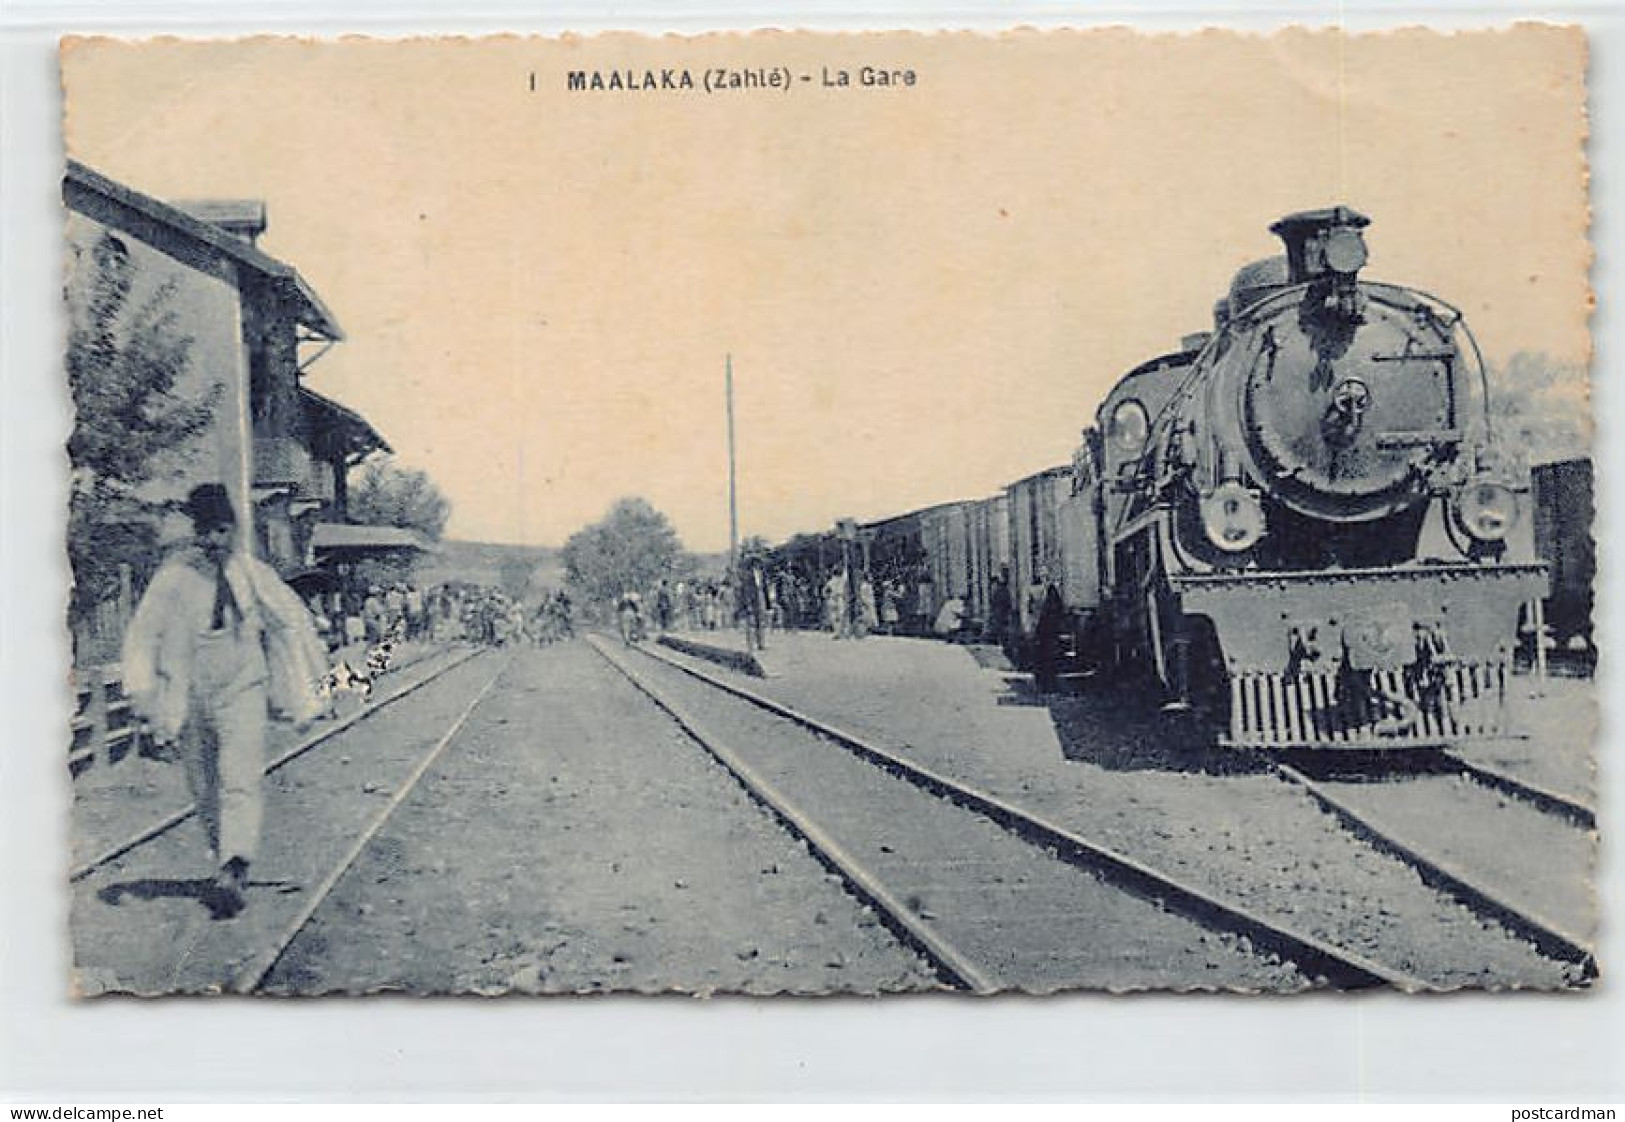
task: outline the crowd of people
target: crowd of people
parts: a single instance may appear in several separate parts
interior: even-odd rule
[[[649,588],[626,588],[610,607],[614,623],[628,639],[672,631],[703,632],[744,628],[760,646],[771,631],[822,630],[841,641],[873,635],[932,635],[949,640],[1007,644],[1013,624],[1013,605],[1007,577],[999,574],[992,579],[986,620],[970,616],[964,597],[949,595],[938,604],[929,580],[895,576],[873,579],[865,572],[836,568],[815,579],[793,569],[773,570],[753,559],[742,564],[737,577],[662,578]],[[318,634],[331,652],[360,645],[374,646],[387,639],[442,643],[466,642],[489,646],[546,645],[575,635],[574,603],[566,590],[547,590],[524,601],[492,586],[452,581],[423,589],[406,580],[309,595],[306,602]]]
[[[571,597],[563,590],[547,592],[529,604],[496,588],[464,582],[447,582],[424,589],[404,580],[384,586],[376,584],[310,595],[305,602],[317,631],[331,652],[357,645],[375,646],[386,639],[440,643],[468,642],[487,646],[504,646],[517,643],[546,644],[574,635]]]
[[[916,574],[872,575],[840,567],[812,576],[793,568],[773,569],[753,557],[742,563],[736,575],[663,578],[646,588],[626,588],[609,606],[614,624],[629,641],[652,633],[717,631],[743,627],[758,646],[771,631],[822,630],[841,641],[873,635],[930,635],[951,640],[1007,644],[1014,612],[1007,576],[993,577],[985,619],[972,618],[963,597],[950,594],[939,602],[929,579]],[[489,646],[546,645],[575,635],[574,604],[566,590],[547,590],[524,601],[496,588],[465,582],[447,582],[423,589],[407,580],[311,594],[306,601],[318,633],[331,651],[392,639],[441,643],[466,642]]]
[[[838,567],[820,574],[808,574],[794,568],[770,569],[758,559],[746,559],[735,577],[658,580],[651,588],[624,588],[612,606],[616,624],[626,640],[635,641],[651,632],[706,632],[743,627],[759,645],[768,631],[823,630],[836,639],[856,639],[871,635],[931,635],[957,641],[981,641],[1003,646],[1012,627],[1013,609],[1006,575],[994,576],[987,620],[970,617],[964,597],[951,594],[939,603],[929,579],[909,574],[872,578],[867,572]]]
[[[421,590],[406,582],[396,582],[385,587],[376,584],[308,595],[306,603],[317,632],[331,651],[359,644],[375,645],[389,638],[422,639],[427,633],[427,601]]]

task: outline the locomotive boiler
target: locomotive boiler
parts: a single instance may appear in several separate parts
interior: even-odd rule
[[[1072,489],[1087,510],[1098,568],[1080,612],[1081,642],[1103,662],[1147,671],[1167,690],[1172,706],[1196,706],[1213,717],[1222,743],[1255,747],[1414,746],[1507,733],[1506,697],[1522,612],[1543,597],[1547,578],[1532,549],[1528,473],[1496,443],[1483,360],[1460,312],[1425,291],[1365,279],[1367,218],[1342,206],[1290,215],[1271,226],[1286,254],[1243,267],[1215,309],[1215,329],[1125,375],[1106,398],[1075,460]]]

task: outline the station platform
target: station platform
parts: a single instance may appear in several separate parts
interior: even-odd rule
[[[756,680],[751,686],[773,698],[884,744],[926,746],[977,771],[975,759],[995,756],[1004,767],[1016,762],[1026,771],[1046,771],[1065,762],[1048,702],[1034,691],[1030,675],[1015,671],[996,648],[955,644],[933,639],[873,635],[860,639],[835,639],[827,632],[769,631],[764,650],[747,652],[743,634],[737,631],[671,632],[658,638],[664,653],[712,664]]]
[[[741,630],[675,630],[656,634],[654,641],[669,649],[762,678],[778,677],[792,668],[816,672],[826,663],[833,666],[846,659],[819,657],[855,651],[864,645],[893,653],[903,650],[918,652],[931,648],[964,652],[985,670],[1015,671],[1002,651],[988,644],[954,644],[935,639],[910,636],[869,635],[859,639],[836,640],[827,632],[803,630],[767,632],[765,647],[749,647]]]

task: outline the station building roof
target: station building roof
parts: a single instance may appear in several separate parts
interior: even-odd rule
[[[336,319],[296,268],[265,253],[232,229],[210,222],[116,181],[75,160],[68,159],[63,185],[63,198],[67,207],[138,239],[188,266],[217,275],[221,259],[260,276],[289,298],[295,309],[299,323],[321,338],[339,342],[345,336]]]
[[[419,534],[409,529],[399,527],[337,523],[319,523],[314,526],[311,542],[312,548],[317,551],[376,552],[396,550],[431,552],[431,547]]]

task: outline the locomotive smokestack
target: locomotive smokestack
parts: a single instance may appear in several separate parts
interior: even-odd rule
[[[1361,230],[1371,222],[1369,218],[1340,204],[1332,208],[1294,213],[1273,223],[1269,230],[1280,237],[1286,247],[1291,283],[1306,283],[1332,276],[1353,277],[1366,262],[1367,252]]]
[[[1340,205],[1327,209],[1295,213],[1278,220],[1270,228],[1286,245],[1290,283],[1310,283],[1312,297],[1321,300],[1327,311],[1349,322],[1362,321],[1361,300],[1356,284],[1358,272],[1367,261],[1367,250],[1361,231],[1371,220],[1349,208]]]

